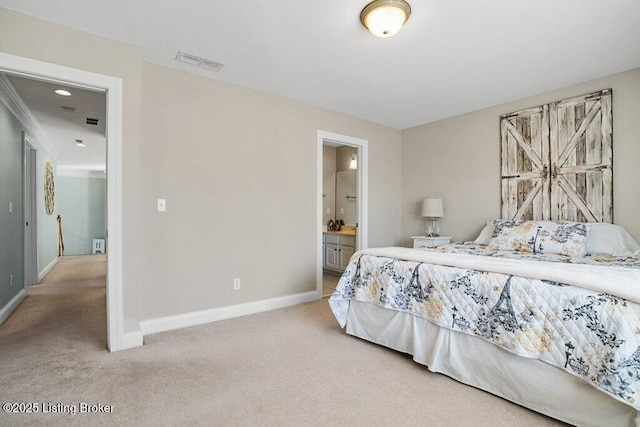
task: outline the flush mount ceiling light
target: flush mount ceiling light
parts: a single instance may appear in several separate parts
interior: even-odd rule
[[[374,0],[365,7],[362,11],[360,17],[362,24],[374,35],[378,37],[384,38],[392,36],[397,33],[408,19],[411,13],[411,7],[405,0]]]
[[[58,89],[54,91],[57,94],[63,96],[71,96],[71,93],[69,91],[62,89]]]
[[[76,139],[75,141],[77,146],[80,147],[86,147],[86,144],[81,140],[80,139]]]

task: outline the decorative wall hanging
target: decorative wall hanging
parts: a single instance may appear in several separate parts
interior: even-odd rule
[[[600,91],[501,116],[501,155],[502,219],[563,220],[585,222],[613,222],[612,151],[612,89]]]
[[[46,213],[49,215],[53,215],[55,206],[55,199],[54,201],[55,193],[55,188],[53,170],[51,163],[47,162],[45,166],[45,174],[44,193]]]

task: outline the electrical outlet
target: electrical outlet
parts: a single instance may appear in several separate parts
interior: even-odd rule
[[[9,212],[10,214],[13,213],[13,203],[11,202],[9,202]]]
[[[233,280],[233,289],[235,290],[239,290],[241,287],[241,282],[239,278],[237,278]]]
[[[13,274],[10,274],[9,277],[9,286],[12,286],[13,284]]]
[[[329,215],[331,214],[331,208],[327,208],[327,213],[326,211],[327,215]]]
[[[157,211],[160,212],[166,212],[166,199],[157,199]]]

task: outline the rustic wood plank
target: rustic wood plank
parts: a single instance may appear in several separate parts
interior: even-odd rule
[[[518,170],[526,173],[532,171],[532,163],[527,152],[521,147],[526,146],[530,149],[529,153],[534,154],[531,145],[530,134],[531,118],[521,116],[516,119],[516,128],[522,138],[523,145],[519,145],[518,150]],[[532,187],[531,180],[521,180],[517,182],[518,190],[518,198],[517,205],[518,211],[519,213]],[[519,219],[523,219],[528,220],[532,219],[530,206],[528,204],[527,207]],[[518,217],[517,212],[515,217]]]
[[[582,172],[600,172],[604,170],[609,168],[609,165],[601,164],[592,164],[590,165],[576,166],[557,168],[558,174],[564,175],[581,173]]]
[[[550,128],[549,105],[544,105],[542,110],[541,131],[541,146],[542,144],[541,158],[545,166],[542,171],[543,177],[543,186],[541,194],[542,200],[542,210],[543,216],[539,219],[548,220],[551,218],[551,206],[550,202],[551,194],[551,187],[550,170],[549,166],[550,162]]]
[[[550,127],[549,150],[549,189],[550,219],[554,220],[559,218],[560,216],[559,198],[557,194],[560,190],[555,183],[556,181],[552,174],[554,165],[553,163],[553,159],[557,158],[560,149],[558,143],[559,145],[559,141],[558,102],[549,104],[549,123]]]
[[[601,114],[598,114],[593,120],[591,124],[584,134],[588,141],[587,147],[585,173],[586,171],[586,185],[584,199],[587,205],[597,218],[602,218],[602,211],[603,205],[602,194],[603,190],[602,185],[602,175],[601,170],[604,168],[593,168],[594,165],[602,166],[601,121]],[[595,108],[592,104],[601,103],[600,97],[597,101],[586,102],[587,108]]]
[[[574,190],[566,180],[564,176],[558,176],[557,183],[561,190],[565,193],[567,197],[577,208],[581,210],[583,214],[587,219],[588,222],[598,222],[596,216],[592,213],[588,207],[580,197],[576,194]],[[562,218],[563,221],[566,218]]]
[[[602,91],[601,104],[602,113],[601,120],[602,137],[601,141],[602,147],[602,164],[609,164],[609,168],[603,170],[602,177],[602,202],[603,204],[601,221],[612,223],[614,219],[613,190],[613,157],[612,134],[612,94],[611,90]]]
[[[505,176],[509,175],[508,166],[507,143],[507,135],[508,131],[505,123],[508,118],[503,118],[500,120],[501,140],[501,173],[502,177],[501,182],[501,218],[505,219],[509,218],[508,214],[509,210],[508,204],[509,200],[509,193],[508,195],[509,187],[508,180]]]
[[[574,140],[574,139],[577,134],[577,129],[582,124],[576,121],[575,112],[576,105],[566,108],[567,130],[567,135],[569,139],[565,147],[565,151],[570,145],[570,141]],[[578,214],[577,216],[578,209],[571,201],[571,199],[567,198],[565,220],[577,221]],[[567,166],[571,167],[576,165],[576,156],[575,147],[577,146],[577,142],[570,151],[566,161],[564,164],[558,162],[558,166]],[[568,184],[574,189],[576,188],[576,177],[574,173],[570,175],[565,175]]]
[[[558,127],[559,131],[557,144],[558,148],[557,155],[552,156],[552,168],[555,172],[552,171],[556,177],[555,181],[552,184],[556,190],[556,194],[558,206],[558,219],[567,219],[567,209],[568,199],[566,193],[562,190],[557,181],[559,177],[557,176],[559,165],[559,158],[561,154],[565,150],[569,136],[570,131],[567,120],[567,108],[561,108],[559,105],[558,110],[558,118],[559,122]]]
[[[511,121],[516,119],[511,118],[506,120],[506,125],[509,130],[507,137],[507,160],[509,172],[517,172],[517,141],[512,130],[510,129],[515,129]],[[509,179],[508,182],[508,209],[507,218],[513,219],[517,211],[517,181]]]
[[[584,167],[586,164],[586,143],[587,137],[586,133],[590,132],[591,127],[590,126],[582,136],[576,145],[575,156],[575,165],[578,167]],[[580,173],[575,173],[575,187],[576,191],[584,201],[586,197],[587,192],[586,187],[586,173]],[[585,119],[586,104],[579,104],[575,106],[575,115],[576,123],[580,123]],[[586,218],[582,212],[578,209],[577,214],[577,221],[582,222],[586,222]]]
[[[509,134],[513,137],[515,142],[522,148],[529,157],[535,166],[540,169],[543,167],[541,159],[536,155],[538,154],[533,153],[529,145],[524,140],[524,139],[518,130],[513,124],[506,120],[506,125],[509,131]]]
[[[532,151],[538,155],[542,162],[543,157],[542,142],[542,132],[541,128],[542,124],[542,113],[538,113],[531,115],[530,138]],[[546,178],[546,174],[542,171],[540,171],[540,175],[539,183],[541,188],[533,200],[532,205],[531,220],[544,219],[543,206],[543,195],[542,193],[543,183]]]
[[[532,202],[540,192],[542,188],[541,181],[539,180],[534,184],[532,189],[529,192],[521,205],[515,215],[513,219],[534,219],[532,218],[527,218],[527,213],[531,210]]]
[[[588,112],[585,118],[578,129],[573,135],[564,147],[562,152],[558,158],[557,165],[562,165],[566,162],[573,151],[579,139],[589,126],[590,126],[593,119],[600,111],[600,103],[595,103],[593,108]]]

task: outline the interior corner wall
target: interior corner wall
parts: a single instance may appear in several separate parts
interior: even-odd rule
[[[64,255],[75,255],[92,254],[93,238],[105,239],[106,221],[106,182],[105,178],[83,177],[58,177],[56,186],[57,210],[62,219],[65,250]]]
[[[350,163],[353,154],[357,154],[357,149],[353,147],[347,146],[340,146],[342,147],[337,147],[336,152],[336,172],[344,171],[349,170]]]
[[[141,50],[136,47],[0,8],[0,51],[14,55],[120,78],[123,82],[123,123],[122,160],[123,180],[122,193],[123,228],[123,291],[124,315],[136,318],[138,310],[138,301],[148,296],[138,293],[137,283],[139,270],[137,261],[139,253],[147,249],[144,243],[138,238],[139,204],[140,198],[139,169]]]
[[[307,292],[316,291],[317,217],[317,167],[317,130],[322,130],[369,140],[369,242],[371,246],[397,245],[400,237],[400,131],[353,117],[253,90],[143,62],[142,95],[142,117],[141,196],[142,202],[139,238],[145,242],[145,249],[138,257],[142,271],[146,272],[140,289],[147,297],[142,304],[142,319],[213,308]],[[156,198],[167,199],[167,213],[156,213]],[[241,278],[241,290],[233,291],[233,278]]]
[[[0,243],[0,295],[0,310],[24,288],[23,204],[23,174],[22,133],[25,129],[22,125],[2,102],[0,102]],[[12,206],[11,213],[9,207],[10,202]]]
[[[613,88],[613,146],[614,192],[614,222],[626,228],[640,242],[640,222],[637,215],[640,210],[640,169],[638,165],[640,156],[640,67],[632,70],[477,111],[408,129],[402,131],[402,190],[401,207],[403,244],[410,245],[409,237],[423,232],[424,221],[419,212],[420,201],[427,197],[439,197],[444,200],[445,210],[441,223],[442,234],[452,236],[456,240],[473,240],[487,221],[498,218],[501,214],[500,167],[500,136],[499,117],[504,114],[608,88]]]

